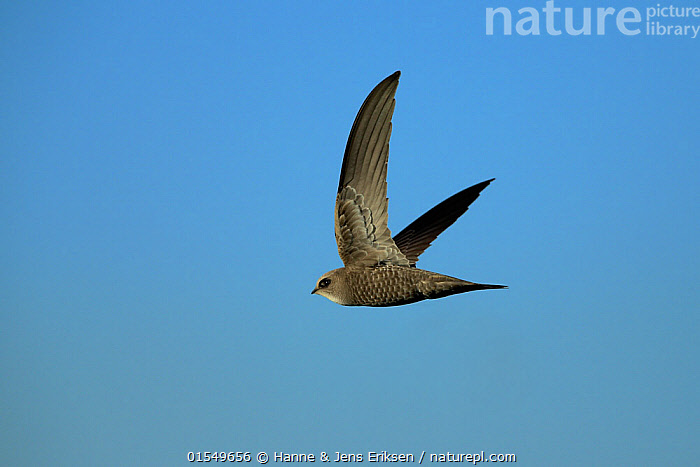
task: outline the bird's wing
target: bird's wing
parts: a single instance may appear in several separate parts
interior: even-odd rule
[[[463,190],[441,202],[414,221],[392,239],[412,266],[418,261],[418,256],[425,251],[437,237],[441,233],[467,211],[471,203],[477,199],[481,191],[495,179],[490,179]]]
[[[391,233],[387,226],[387,186],[386,181],[391,123],[395,102],[394,97],[398,84],[400,73],[397,71],[377,85],[365,100],[358,113],[349,136],[344,156],[336,201],[335,218],[335,234],[340,257],[346,266],[373,266],[379,264],[391,264],[408,266],[409,262],[391,238]]]

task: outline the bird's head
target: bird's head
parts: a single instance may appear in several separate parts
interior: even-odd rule
[[[327,272],[319,278],[314,289],[310,293],[320,295],[340,305],[352,305],[352,293],[347,272],[344,267]]]

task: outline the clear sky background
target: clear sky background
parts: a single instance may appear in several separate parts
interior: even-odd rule
[[[0,455],[6,465],[187,465],[187,451],[345,452],[516,453],[519,465],[690,465],[700,457],[698,337],[700,83],[700,37],[623,36],[610,21],[605,36],[547,35],[543,16],[540,37],[485,33],[485,8],[498,6],[542,8],[544,0],[475,2],[2,2],[0,37],[0,243]],[[397,308],[345,308],[310,293],[319,275],[340,265],[333,234],[334,201],[345,143],[357,110],[372,87],[395,70],[401,70],[389,164],[389,226],[395,233],[442,199],[470,185],[496,176],[469,211],[421,256],[420,267],[474,281],[510,285],[508,290],[476,292]],[[649,7],[641,1],[569,1],[580,23],[582,7]],[[700,26],[693,18],[664,22]]]

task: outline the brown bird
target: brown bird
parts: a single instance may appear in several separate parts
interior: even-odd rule
[[[335,209],[335,233],[339,254],[345,266],[326,273],[318,281],[312,293],[323,296],[336,303],[349,306],[396,306],[476,290],[505,288],[506,286],[475,283],[416,268],[418,258],[444,230],[455,222],[493,179],[482,182],[453,195],[428,211],[392,238],[387,225],[387,169],[391,123],[400,73],[397,71],[377,85],[368,96],[358,112],[348,139],[342,166]]]

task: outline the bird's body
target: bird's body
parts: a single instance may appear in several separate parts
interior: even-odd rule
[[[335,302],[347,306],[370,306],[375,307],[403,305],[427,299],[434,299],[454,294],[476,290],[503,287],[484,284],[477,284],[441,274],[411,267],[388,265],[380,265],[373,267],[347,267],[334,270],[323,276],[327,278],[330,274],[332,278],[331,286],[335,283],[344,285],[338,288]]]
[[[394,99],[400,73],[396,72],[377,85],[364,102],[354,122],[345,151],[336,201],[335,218],[335,233],[339,254],[346,267],[330,271],[321,277],[312,293],[321,295],[341,305],[354,306],[396,306],[476,290],[505,288],[501,285],[479,284],[416,268],[418,258],[438,235],[458,219],[493,179],[477,184],[450,197],[421,216],[393,238],[387,224],[386,178]]]

